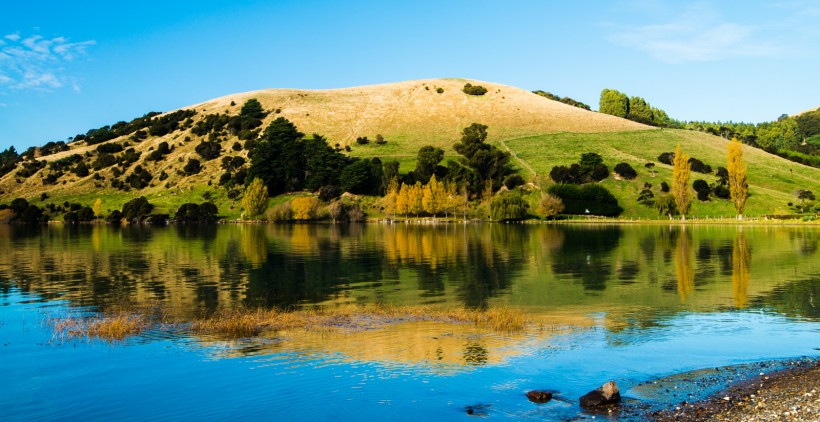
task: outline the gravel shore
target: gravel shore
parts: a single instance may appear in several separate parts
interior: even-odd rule
[[[745,381],[733,385],[704,401],[689,403],[682,403],[674,409],[651,412],[645,415],[647,420],[668,421],[809,421],[816,422],[820,421],[820,359],[808,359],[793,367],[781,371],[759,375]]]

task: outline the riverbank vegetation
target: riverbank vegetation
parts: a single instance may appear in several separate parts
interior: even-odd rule
[[[463,308],[438,308],[426,306],[402,306],[366,305],[336,308],[296,309],[291,310],[238,308],[220,310],[204,317],[186,318],[172,314],[175,310],[152,307],[133,309],[123,309],[91,316],[71,316],[50,318],[45,322],[53,328],[54,337],[61,340],[82,339],[98,339],[113,342],[139,335],[147,331],[187,331],[196,335],[208,335],[231,339],[253,337],[263,333],[287,330],[303,330],[311,332],[351,332],[377,329],[392,324],[408,322],[431,321],[452,324],[467,324],[501,333],[510,333],[537,328],[537,324],[519,310],[503,307],[481,309]]]

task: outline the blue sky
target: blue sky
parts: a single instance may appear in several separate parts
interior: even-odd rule
[[[692,2],[641,0],[615,1],[246,1],[140,1],[11,2],[0,15],[0,150],[12,145],[18,149],[66,138],[89,129],[140,116],[149,111],[167,111],[236,92],[276,87],[322,89],[438,77],[465,77],[517,86],[529,90],[541,89],[580,100],[597,109],[599,92],[608,87],[643,98],[681,120],[766,121],[820,105],[820,3],[813,1],[753,2],[748,1]]]

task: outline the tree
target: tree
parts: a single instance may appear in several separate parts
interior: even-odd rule
[[[409,214],[411,198],[411,189],[409,185],[402,183],[400,188],[397,193],[396,197],[395,206],[395,211],[397,214],[404,215]]]
[[[527,215],[528,204],[521,196],[513,193],[506,193],[494,198],[490,206],[490,212],[492,220],[501,221],[523,220]]]
[[[796,195],[800,202],[800,212],[803,213],[807,201],[812,201],[816,199],[814,193],[809,190],[799,189],[796,191]]]
[[[742,219],[742,217],[748,197],[748,185],[746,177],[746,169],[743,161],[741,143],[735,138],[728,144],[728,166],[727,164],[728,181],[731,200],[738,214],[738,219]],[[722,174],[719,169],[718,174]]]
[[[92,210],[96,217],[97,218],[98,218],[102,216],[102,202],[101,198],[97,198],[93,205]]]
[[[599,112],[625,118],[629,115],[629,98],[624,94],[616,90],[604,89],[601,93],[599,103]]]
[[[384,211],[386,215],[391,216],[397,213],[397,202],[399,191],[399,186],[396,178],[395,177],[388,183],[383,200]]]
[[[629,101],[628,116],[629,119],[637,122],[649,125],[654,124],[654,120],[652,108],[646,102],[642,97],[631,97]]]
[[[423,184],[426,184],[435,173],[444,156],[444,152],[441,148],[437,148],[432,146],[424,146],[419,149],[417,159],[416,167],[413,173],[415,180],[419,181]]]
[[[463,129],[461,141],[453,145],[454,150],[462,155],[461,164],[466,167],[473,169],[477,174],[479,182],[483,184],[486,180],[491,179],[499,184],[494,187],[499,187],[505,175],[509,173],[507,166],[510,158],[510,154],[501,150],[494,146],[486,143],[488,126],[476,123],[474,123]],[[473,188],[481,189],[480,185]]]
[[[676,207],[681,216],[685,221],[685,216],[689,209],[691,202],[688,189],[691,170],[688,155],[681,152],[680,144],[676,147],[673,165],[673,177],[671,191],[674,198]]]
[[[424,212],[423,199],[423,188],[420,182],[416,181],[414,185],[410,187],[410,192],[408,206],[408,212],[413,214],[417,216]]]
[[[242,117],[248,117],[256,119],[263,119],[266,115],[266,114],[260,102],[255,98],[251,98],[244,103],[242,107],[239,115]]]
[[[546,218],[551,218],[556,216],[561,213],[564,209],[564,205],[560,198],[556,196],[551,195],[547,193],[542,193],[537,211],[538,214]]]
[[[320,202],[317,198],[311,197],[299,197],[293,199],[291,202],[291,207],[293,215],[293,219],[298,220],[311,220],[317,218]]]
[[[263,215],[267,209],[269,200],[267,188],[261,178],[255,177],[245,190],[242,201],[242,204],[245,209],[247,217],[252,219],[253,218]]]
[[[442,212],[445,205],[446,196],[446,192],[442,183],[437,182],[435,175],[432,175],[429,182],[425,185],[423,189],[422,204],[425,212],[434,216]]]

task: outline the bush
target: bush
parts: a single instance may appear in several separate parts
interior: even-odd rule
[[[175,221],[179,223],[212,223],[217,221],[217,215],[218,211],[216,206],[211,202],[203,202],[202,204],[188,203],[181,205],[175,214]]]
[[[693,189],[696,191],[698,200],[703,201],[708,201],[711,193],[711,188],[706,181],[701,179],[698,179],[693,182]]]
[[[273,222],[285,222],[292,221],[293,217],[293,213],[289,202],[277,205],[270,209],[267,214],[268,221]]]
[[[677,209],[674,196],[667,194],[659,197],[655,202],[655,207],[661,215],[673,216],[677,214]]]
[[[473,85],[467,82],[463,88],[463,92],[469,95],[480,96],[485,94],[489,91],[485,87],[478,85]]]
[[[347,217],[350,222],[362,222],[365,218],[365,214],[357,204],[353,204],[347,211]]]
[[[642,190],[639,194],[637,201],[642,204],[648,206],[654,204],[654,195],[651,190],[652,186],[650,183],[645,183]]]
[[[186,176],[189,176],[197,174],[201,171],[201,166],[200,161],[189,157],[187,164],[183,167],[183,171]]]
[[[97,146],[95,150],[99,153],[109,153],[111,154],[120,152],[124,149],[122,145],[118,143],[108,143]]]
[[[614,168],[614,171],[620,176],[624,179],[631,180],[637,177],[637,172],[627,163],[622,163],[617,164]]]
[[[170,153],[170,148],[167,142],[163,141],[157,147],[154,151],[149,154],[146,158],[147,161],[161,161],[166,154]]]
[[[125,182],[133,188],[138,189],[142,189],[148,186],[153,178],[149,172],[145,171],[141,166],[137,165],[132,174],[126,177]]]
[[[693,157],[688,160],[691,170],[697,172],[705,174],[711,174],[712,170],[711,166],[704,163],[700,160]]]
[[[519,186],[523,185],[525,182],[522,176],[518,174],[513,174],[506,177],[503,182],[506,187],[510,190],[514,189]]]
[[[370,141],[369,140],[366,136],[362,137],[357,137],[356,142],[356,143],[360,145],[364,145],[369,144]]]
[[[663,181],[660,183],[661,192],[668,193],[670,190],[670,188],[667,182]]]
[[[541,196],[537,213],[543,217],[548,218],[554,217],[563,212],[564,208],[565,208],[563,203],[560,198],[554,196],[547,193],[542,193]]]
[[[558,184],[551,186],[548,190],[549,194],[559,197],[565,205],[564,214],[586,215],[619,216],[624,210],[619,206],[616,198],[604,187],[596,184],[589,184],[580,186],[563,184]]]
[[[387,143],[387,142],[381,134],[377,134],[375,143],[378,145],[382,145]]]
[[[218,142],[214,142],[202,141],[194,150],[206,161],[214,159],[220,156],[221,152],[221,146]]]
[[[438,87],[437,86],[436,91],[438,94],[442,94],[444,91],[445,90],[441,87]]]
[[[519,195],[511,193],[506,193],[495,197],[490,205],[490,214],[492,219],[496,221],[511,221],[524,219],[527,215],[527,209],[529,206],[525,200]]]
[[[345,208],[343,204],[339,201],[333,201],[328,207],[328,212],[333,222],[340,220],[345,214]]]
[[[663,152],[665,153],[661,153],[658,157],[658,161],[664,164],[671,165],[673,165],[674,156],[674,152]]]
[[[293,212],[293,219],[298,220],[312,220],[317,218],[319,208],[321,204],[317,198],[311,197],[300,197],[298,198],[294,198],[291,202],[291,208]]]
[[[122,217],[129,221],[140,221],[146,218],[150,214],[154,207],[154,205],[149,203],[147,199],[143,196],[141,196],[130,201],[123,205],[122,212]]]

